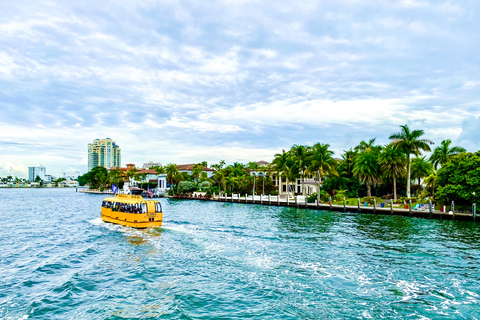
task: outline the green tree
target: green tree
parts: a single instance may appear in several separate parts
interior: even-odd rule
[[[425,182],[427,186],[427,188],[431,188],[431,194],[434,195],[435,193],[435,187],[438,183],[438,177],[436,173],[432,173],[427,177],[425,178]]]
[[[259,168],[259,165],[255,162],[249,162],[247,166],[248,169],[252,172],[253,172],[253,182],[252,195],[255,195],[256,193],[256,180],[257,172]]]
[[[179,173],[177,165],[175,164],[170,163],[165,167],[165,171],[167,175],[166,178],[167,182],[172,186],[174,186],[175,185],[178,178]]]
[[[226,163],[225,160],[221,160],[218,164],[212,164],[210,167],[215,170],[217,171],[221,170]]]
[[[201,164],[195,164],[192,170],[192,179],[193,177],[194,181],[197,181],[201,175],[202,171],[203,173],[203,168]]]
[[[137,173],[135,176],[137,181],[144,182],[146,181],[144,181],[148,175],[148,173],[144,172],[140,173]]]
[[[287,191],[289,195],[291,191],[295,192],[294,187],[290,184],[294,181],[300,176],[298,165],[296,162],[291,162],[285,166],[285,172],[284,172],[287,182]]]
[[[372,138],[367,142],[363,140],[353,149],[357,152],[374,150],[378,152],[381,150],[381,146],[379,146],[375,145],[376,138]]]
[[[302,195],[305,195],[304,184],[304,182],[305,172],[308,166],[308,162],[307,147],[302,145],[295,145],[290,149],[290,153],[292,157],[296,161],[296,165],[298,169],[301,180],[301,185]]]
[[[191,181],[180,181],[178,184],[178,193],[184,193],[196,191],[197,185],[195,182]]]
[[[353,169],[353,173],[356,178],[366,183],[367,189],[367,196],[371,198],[371,187],[381,182],[381,174],[380,165],[378,159],[378,152],[370,149],[370,150],[361,151],[356,157],[355,162]]]
[[[214,173],[213,178],[215,180],[218,185],[219,191],[225,191],[225,175],[223,170],[219,170]]]
[[[165,174],[165,167],[161,166],[153,166],[149,168],[152,169],[153,169],[157,175],[164,174]]]
[[[209,190],[212,186],[211,182],[207,181],[204,181],[198,184],[198,186],[199,190],[203,192],[205,192]]]
[[[335,167],[336,165],[336,161],[333,157],[334,152],[329,149],[330,145],[329,144],[315,143],[309,150],[309,165],[307,168],[307,173],[316,174],[317,192],[318,201],[320,201],[321,187],[322,181],[326,174],[329,174],[334,176],[338,176],[338,173]]]
[[[411,168],[410,155],[421,155],[421,150],[426,151],[431,151],[430,145],[434,144],[432,141],[425,139],[418,139],[425,134],[423,130],[416,130],[410,131],[410,130],[407,124],[406,124],[401,127],[401,131],[397,133],[392,134],[388,139],[392,140],[392,145],[396,148],[404,152],[407,158],[407,197],[410,198],[411,196],[410,188],[411,172]]]
[[[393,190],[394,200],[397,200],[396,183],[396,179],[400,176],[405,174],[406,158],[404,154],[401,150],[395,148],[391,145],[387,145],[382,151],[379,155],[379,163],[385,177],[391,177],[393,180]]]
[[[128,170],[127,170],[126,174],[129,179],[129,180],[132,185],[134,181],[137,173],[138,171],[139,170],[135,167],[133,167]]]
[[[460,153],[459,155],[452,157],[450,162],[448,162],[438,170],[438,186],[436,196],[445,203],[449,203],[450,201],[454,201],[459,204],[464,204],[479,203],[480,197],[480,150],[475,153]]]
[[[123,172],[121,170],[117,169],[113,169],[109,171],[109,175],[111,182],[120,188],[120,183],[123,182],[123,178],[122,176]]]
[[[457,146],[450,147],[452,141],[449,139],[442,141],[440,146],[436,147],[433,152],[429,159],[437,170],[439,164],[442,166],[449,162],[450,162],[451,158],[459,153],[466,152],[465,148]]]
[[[86,174],[84,175],[85,177],[85,182],[89,184],[90,185],[89,189],[98,189],[103,190],[107,181],[109,181],[109,174],[107,169],[101,166],[97,166],[90,171]]]
[[[230,188],[230,190],[232,193],[234,189],[237,185],[237,180],[235,176],[234,176],[232,172],[230,175],[225,178],[225,186],[228,188]]]
[[[283,148],[281,153],[279,153],[275,154],[274,159],[271,164],[274,165],[277,172],[279,178],[278,189],[278,194],[281,194],[282,177],[286,177],[286,173],[285,175],[286,170],[289,160],[289,156],[287,152],[286,152]],[[287,180],[287,186],[288,184],[288,178]]]
[[[426,177],[432,173],[433,173],[433,167],[431,163],[427,161],[425,156],[423,157],[417,157],[413,159],[412,158],[411,169],[411,174],[412,179],[418,179],[418,185],[420,185],[421,181],[422,178]]]

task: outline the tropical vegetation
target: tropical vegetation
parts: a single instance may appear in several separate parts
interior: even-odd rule
[[[346,198],[364,198],[367,203],[377,196],[399,203],[412,198],[426,198],[443,203],[454,201],[461,203],[476,201],[480,193],[480,153],[467,153],[463,147],[453,146],[451,139],[443,140],[428,157],[425,152],[431,152],[432,141],[425,138],[424,130],[411,130],[408,125],[401,125],[399,131],[388,136],[391,142],[385,145],[378,145],[375,138],[362,141],[352,148],[346,150],[336,159],[330,144],[318,142],[312,145],[295,145],[274,155],[272,162],[266,166],[256,162],[227,164],[224,160],[210,166],[214,173],[208,176],[204,169],[208,166],[206,161],[196,164],[190,172],[180,172],[176,164],[170,163],[163,167],[152,167],[157,174],[165,174],[171,194],[185,194],[197,191],[209,194],[215,193],[238,194],[287,194],[291,197],[295,194],[308,196],[309,201],[337,201]],[[120,186],[127,180],[136,181],[144,179],[146,174],[132,168],[125,172],[98,167],[78,179],[81,184],[88,183],[91,188],[106,188],[113,184]],[[315,193],[306,187],[313,185],[317,188]]]

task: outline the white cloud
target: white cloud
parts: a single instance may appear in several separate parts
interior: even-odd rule
[[[107,1],[100,6],[92,1],[68,3],[53,0],[47,5],[35,1],[2,3],[5,14],[0,23],[0,144],[0,165],[17,172],[31,164],[33,156],[55,173],[64,168],[86,167],[86,145],[96,138],[111,137],[122,146],[124,161],[141,163],[149,159],[170,162],[219,161],[222,157],[233,162],[272,157],[274,153],[295,143],[310,143],[321,138],[339,152],[361,140],[377,136],[382,141],[401,124],[408,123],[422,128],[435,141],[460,137],[473,148],[477,145],[465,120],[479,115],[478,107],[480,78],[477,68],[479,18],[474,4],[449,1],[405,0],[387,2],[352,0],[255,2],[239,1],[205,3],[192,1]]]

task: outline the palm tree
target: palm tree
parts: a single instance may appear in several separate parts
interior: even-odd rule
[[[344,149],[344,154],[342,154],[342,157],[343,161],[346,161],[347,171],[348,176],[350,176],[353,168],[355,155],[357,154],[357,152],[351,149],[346,151]]]
[[[138,173],[136,174],[136,178],[141,182],[146,182],[144,181],[148,175],[149,174],[144,172],[142,173]]]
[[[308,166],[307,152],[307,148],[305,146],[299,145],[295,145],[291,148],[290,152],[292,156],[295,160],[297,162],[297,166],[301,177],[301,183],[302,195],[305,195],[304,188],[304,180],[305,172]]]
[[[129,179],[130,183],[133,184],[132,178],[133,180],[136,175],[138,171],[138,169],[134,167],[132,167],[132,168],[128,170],[126,174]]]
[[[197,181],[203,171],[203,166],[202,168],[201,164],[196,164],[193,166],[192,173],[192,178],[195,180],[193,181]]]
[[[423,157],[417,157],[413,159],[412,158],[411,169],[412,179],[418,179],[418,184],[420,187],[421,179],[422,178],[429,176],[432,172],[433,174],[433,167],[431,163],[427,161],[425,156]]]
[[[331,174],[337,176],[339,175],[335,168],[336,160],[332,157],[334,153],[333,151],[329,150],[329,144],[316,143],[310,148],[309,153],[309,164],[310,164],[307,168],[307,173],[316,173],[317,177],[316,181],[317,185],[318,194],[317,195],[318,201],[320,201],[320,191],[322,180],[325,174]]]
[[[249,162],[247,168],[252,171],[253,171],[253,183],[252,195],[255,195],[256,191],[255,193],[256,188],[255,186],[256,182],[256,178],[257,170],[259,169],[259,165],[255,162]]]
[[[426,177],[424,181],[426,183],[427,187],[427,188],[431,188],[431,194],[434,195],[435,193],[435,187],[438,181],[438,177],[436,173],[433,173]]]
[[[353,149],[358,152],[371,150],[374,149],[378,149],[378,146],[375,146],[375,144],[376,138],[372,138],[367,142],[363,140]]]
[[[225,190],[224,173],[224,171],[223,170],[219,170],[215,172],[213,176],[214,180],[218,183],[219,188],[219,192],[223,190],[224,192]]]
[[[229,175],[229,176],[225,178],[225,185],[228,189],[229,186],[231,191],[233,194],[233,190],[237,185],[237,181],[236,177],[232,174]]]
[[[117,186],[119,186],[119,183],[123,180],[121,174],[122,176],[122,171],[118,169],[111,169],[113,170],[109,171],[109,175],[111,182]]]
[[[424,130],[416,130],[410,131],[410,130],[407,124],[404,125],[399,127],[402,128],[400,132],[392,134],[389,138],[394,146],[405,153],[407,157],[407,197],[410,198],[411,197],[410,186],[411,170],[410,155],[413,154],[417,156],[421,154],[420,150],[427,151],[431,151],[430,145],[434,144],[432,141],[425,139],[418,139],[424,134]]]
[[[442,141],[440,146],[436,147],[433,152],[429,159],[437,170],[438,165],[444,166],[446,163],[450,162],[452,157],[460,153],[466,152],[465,148],[458,146],[449,147],[451,146],[449,145],[453,142],[449,139]]]
[[[217,171],[221,170],[226,163],[225,160],[222,160],[218,163],[220,164],[212,164],[209,166]]]
[[[285,169],[284,173],[286,177],[287,183],[287,190],[289,196],[290,194],[291,189],[290,186],[291,182],[295,180],[295,179],[299,177],[299,169],[297,163],[293,162],[289,165],[287,164],[284,169]]]
[[[379,163],[383,172],[385,176],[393,178],[393,190],[394,200],[397,200],[396,183],[396,178],[401,175],[405,174],[406,157],[402,151],[393,147],[392,145],[387,145],[382,151],[379,156]]]
[[[381,182],[381,175],[380,166],[378,160],[378,152],[371,150],[366,150],[361,152],[356,156],[355,163],[353,170],[354,176],[361,181],[365,182],[367,186],[367,196],[371,198],[371,187]]]
[[[165,172],[165,167],[161,166],[153,166],[149,168],[152,169],[153,169],[157,175],[164,174]]]
[[[282,149],[282,153],[275,154],[274,159],[272,162],[272,165],[275,165],[275,168],[279,177],[278,190],[278,194],[281,195],[282,177],[286,175],[285,174],[287,164],[289,161],[289,156],[287,152],[286,153],[284,149]],[[288,178],[287,180],[287,186],[288,184]]]
[[[178,177],[179,173],[177,165],[175,164],[170,163],[165,167],[165,171],[167,174],[166,178],[167,182],[171,185],[174,185]]]

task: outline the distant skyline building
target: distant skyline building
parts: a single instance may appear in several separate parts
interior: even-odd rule
[[[38,166],[28,167],[29,173],[28,177],[28,181],[33,182],[34,182],[37,176],[44,181],[46,180],[46,168],[42,165]]]
[[[143,168],[148,170],[149,169],[152,167],[156,166],[161,167],[161,163],[159,162],[148,161],[150,162],[146,163],[143,164]]]
[[[88,144],[88,169],[89,171],[98,166],[106,167],[104,168],[108,169],[113,168],[117,168],[121,166],[121,150],[117,144],[110,137],[105,139],[96,139],[91,143]]]

